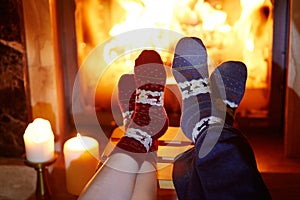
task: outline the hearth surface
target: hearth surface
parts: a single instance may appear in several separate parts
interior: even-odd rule
[[[267,186],[274,200],[280,200],[284,199],[289,200],[296,200],[300,199],[300,159],[285,158],[283,150],[283,140],[281,135],[273,132],[268,132],[267,130],[257,129],[255,130],[247,131],[243,130],[246,136],[249,140],[254,149],[259,169],[261,172]],[[24,197],[28,197],[28,190],[19,189],[17,194],[16,189],[12,186],[23,188],[30,188],[35,181],[34,173],[31,168],[25,166],[22,159],[8,158],[0,158],[0,184],[4,184],[7,189],[6,194],[11,195],[20,195],[21,192]],[[74,200],[78,198],[67,193],[65,186],[65,178],[64,161],[61,155],[60,155],[56,163],[52,167],[49,179],[54,199]],[[177,199],[175,190],[163,189],[158,189],[158,200],[166,199],[169,200],[175,200]],[[4,196],[0,196],[0,200],[4,200],[11,199],[16,200],[14,196]],[[30,197],[26,200],[34,200],[34,194]],[[10,171],[7,175],[2,169]],[[3,187],[1,185],[0,190],[1,195]],[[5,182],[8,178],[10,182]],[[21,198],[17,200],[23,200]]]

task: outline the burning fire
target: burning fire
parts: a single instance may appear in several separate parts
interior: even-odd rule
[[[76,0],[76,22],[79,58],[80,65],[93,48],[102,43],[108,38],[113,38],[105,47],[104,55],[106,63],[102,65],[111,65],[100,81],[97,76],[96,80],[89,79],[89,84],[101,85],[101,89],[97,90],[97,95],[107,98],[110,104],[111,93],[121,75],[133,70],[134,61],[139,52],[135,51],[131,51],[134,45],[130,45],[112,37],[117,35],[134,29],[151,28],[165,29],[174,31],[186,36],[195,36],[201,38],[206,46],[211,63],[210,70],[221,63],[228,60],[239,60],[244,62],[248,68],[248,77],[247,88],[267,88],[269,84],[269,74],[272,54],[273,20],[272,12],[273,6],[270,0],[237,0],[233,1],[191,0],[113,0],[109,1],[89,0]],[[166,65],[170,66],[173,57],[172,53],[178,38],[170,38],[162,33],[155,35],[142,35],[135,40],[142,40],[146,46],[158,51],[161,55]],[[168,52],[155,48],[163,46],[170,51]],[[92,77],[93,71],[88,72],[87,77]],[[114,63],[108,62],[114,59]],[[103,88],[109,89],[103,92]],[[95,69],[100,65],[95,65]]]

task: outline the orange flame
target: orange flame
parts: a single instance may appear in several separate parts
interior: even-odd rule
[[[135,29],[142,28],[161,28],[175,31],[187,36],[196,36],[202,39],[207,48],[212,64],[210,71],[216,66],[225,61],[230,60],[239,60],[244,62],[248,68],[248,77],[247,88],[267,88],[269,84],[269,73],[271,64],[271,60],[273,29],[273,19],[272,12],[273,6],[270,0],[257,0],[223,1],[213,2],[201,0],[118,0],[106,1],[90,0],[76,0],[76,14],[79,62],[81,63],[88,54],[90,50],[110,36],[115,36],[121,33]],[[136,52],[131,54],[127,54],[115,62],[108,71],[106,75],[107,79],[103,78],[102,82],[108,89],[107,95],[111,92],[121,75],[133,69],[134,59],[137,57]],[[173,37],[166,41],[162,35],[148,35],[135,38],[138,40],[144,40],[145,46],[152,46],[154,50],[159,45],[164,44],[166,49],[173,49],[177,41]],[[104,55],[107,61],[131,49],[131,45],[124,46],[121,41],[112,39],[110,43],[106,44]],[[171,53],[160,52],[166,64],[170,65],[172,58]],[[96,79],[92,84],[98,84]]]

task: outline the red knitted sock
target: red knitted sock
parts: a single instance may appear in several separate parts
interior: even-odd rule
[[[125,136],[121,138],[117,146],[123,150],[134,153],[146,153],[157,148],[157,139],[165,133],[168,127],[168,118],[165,110],[163,106],[163,98],[166,80],[166,74],[163,63],[158,53],[152,50],[145,50],[140,55],[135,62],[134,74],[136,87],[136,98],[134,114],[130,123],[127,128]],[[141,160],[139,157],[137,160]]]
[[[123,119],[123,125],[125,126],[125,130],[126,130],[130,122],[134,112],[135,103],[136,95],[136,88],[135,84],[134,75],[132,74],[125,74],[121,76],[118,83],[118,102],[120,109],[122,113]]]

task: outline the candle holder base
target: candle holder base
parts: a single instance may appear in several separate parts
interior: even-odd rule
[[[48,180],[48,169],[47,171],[48,166],[52,165],[57,159],[58,155],[57,153],[54,153],[54,157],[50,160],[45,162],[38,163],[32,162],[28,160],[25,158],[24,162],[27,166],[32,167],[36,170],[37,174],[36,191],[36,196],[37,200],[50,200],[51,198],[51,192]]]

